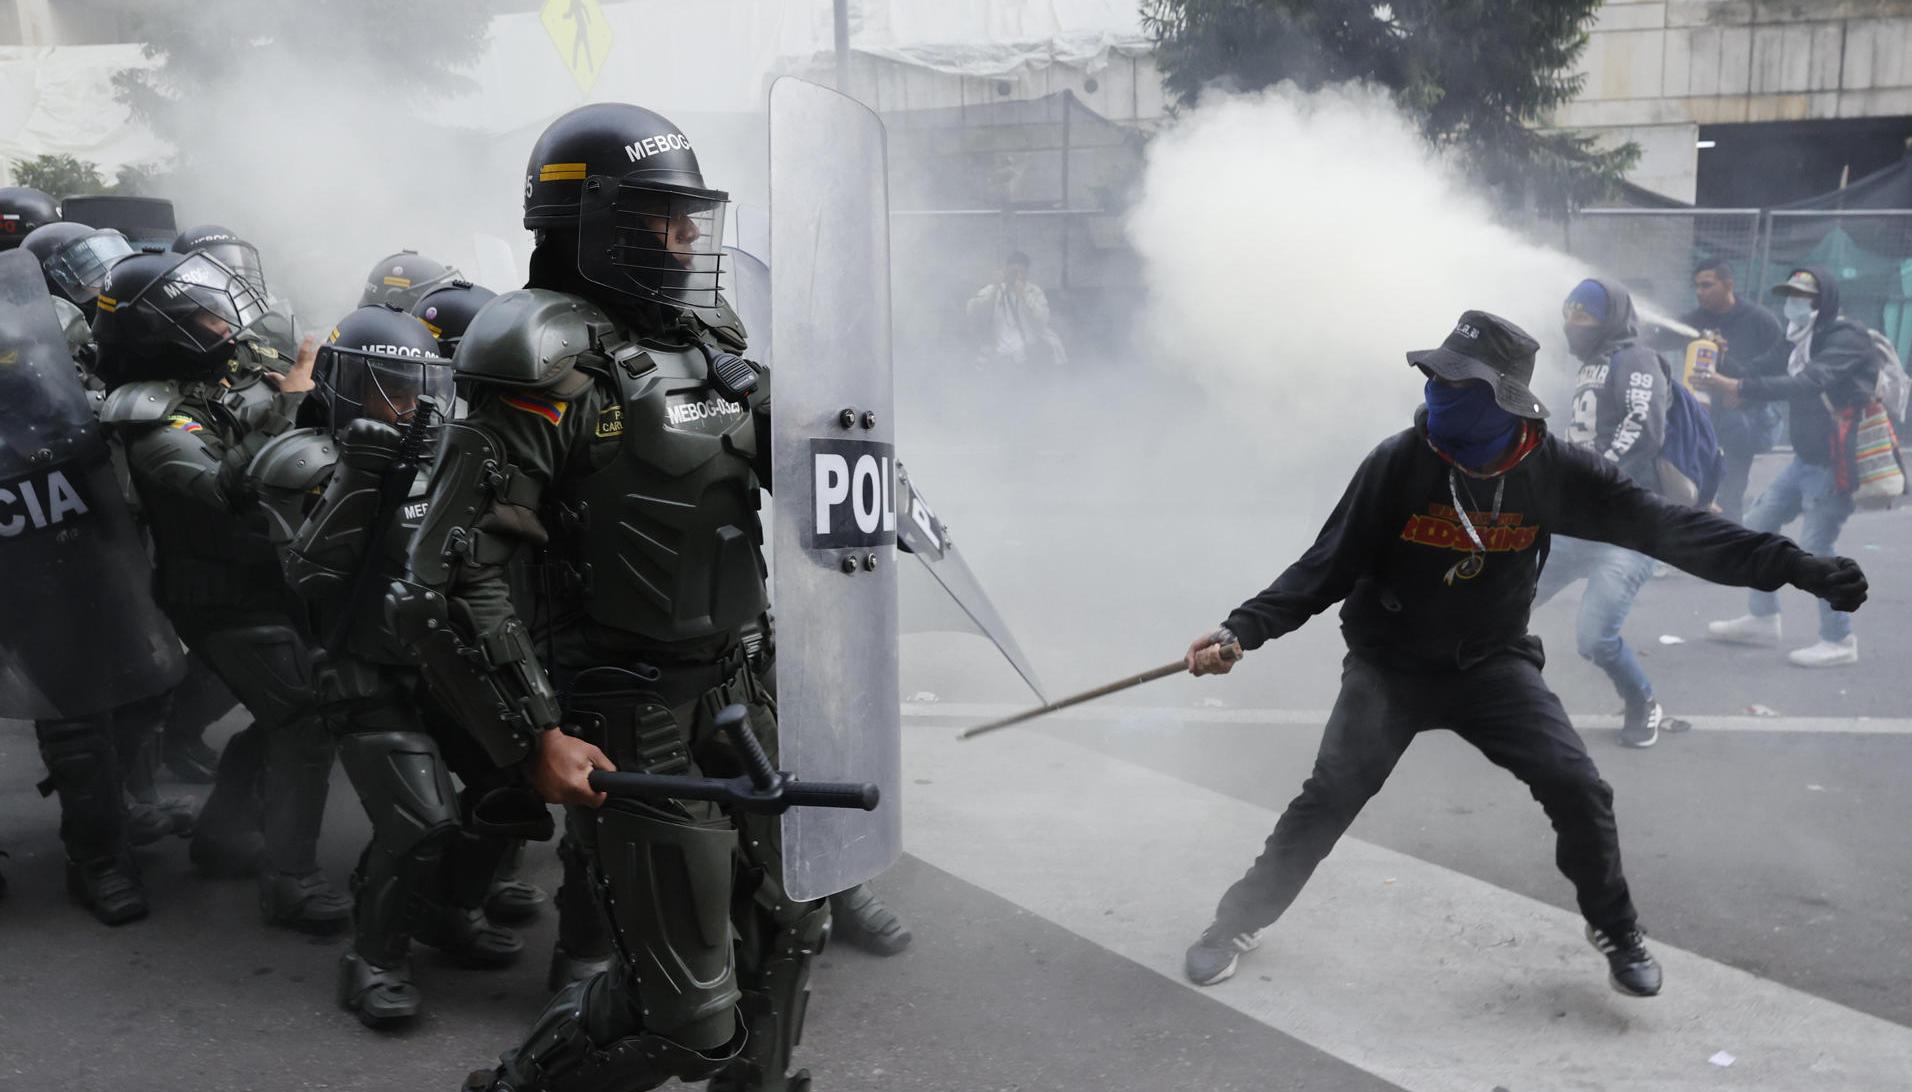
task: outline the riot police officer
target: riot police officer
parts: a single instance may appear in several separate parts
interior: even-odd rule
[[[409,312],[421,298],[436,289],[464,279],[457,269],[407,248],[381,259],[370,271],[358,302],[359,306],[384,305]]]
[[[112,266],[136,251],[120,232],[110,229],[94,229],[83,224],[56,221],[32,230],[18,245],[40,263],[67,339],[69,349],[84,370],[90,367],[91,340],[90,322],[95,310],[95,300]]]
[[[424,468],[437,435],[436,418],[452,406],[450,362],[436,356],[438,342],[419,320],[386,307],[369,305],[343,318],[319,351],[325,428],[293,429],[261,448],[249,473],[285,550],[287,580],[312,610],[313,628],[323,645],[314,674],[320,712],[338,740],[341,759],[374,829],[354,876],[354,940],[340,960],[339,1002],[372,1028],[392,1025],[416,1016],[422,1005],[407,952],[414,937],[470,966],[497,967],[516,961],[523,944],[512,932],[490,923],[480,906],[506,845],[494,832],[478,833],[470,822],[481,800],[495,805],[510,789],[459,728],[437,712],[374,609],[389,581],[403,573],[406,541],[423,512]],[[520,787],[518,808],[538,836],[549,836],[549,813],[528,789]],[[450,758],[457,758],[464,797],[452,788]]]
[[[413,586],[389,604],[435,688],[499,764],[522,764],[545,797],[573,806],[571,824],[589,858],[619,957],[608,971],[564,988],[497,1071],[474,1075],[469,1088],[652,1088],[672,1078],[728,1089],[804,1089],[808,1074],[786,1072],[802,1020],[809,965],[827,930],[826,905],[794,902],[783,891],[779,826],[773,818],[727,814],[714,804],[607,802],[585,780],[592,768],[732,776],[741,759],[713,730],[715,713],[732,702],[747,705],[749,730],[774,748],[775,705],[749,666],[741,638],[767,610],[757,493],[768,476],[768,375],[741,359],[743,328],[717,290],[725,193],[706,187],[688,138],[666,119],[633,105],[596,103],[563,115],[536,142],[527,175],[525,226],[538,234],[528,289],[507,293],[483,308],[466,332],[454,361],[471,413],[449,429],[431,487],[432,508],[412,545]],[[520,549],[545,542],[553,583],[548,678],[526,624],[511,607],[505,568]]]
[[[432,289],[419,297],[409,312],[424,323],[438,341],[441,355],[449,359],[453,355],[467,328],[482,307],[496,297],[496,293],[484,287],[459,279]]]
[[[331,886],[315,857],[334,746],[317,715],[306,638],[292,611],[282,574],[261,516],[243,488],[246,465],[269,440],[291,428],[297,406],[311,387],[312,348],[287,375],[272,379],[278,393],[264,406],[235,409],[223,399],[234,342],[265,313],[266,302],[245,279],[208,254],[163,254],[128,257],[114,267],[101,294],[94,329],[102,370],[120,380],[101,411],[102,422],[123,437],[138,499],[151,531],[157,563],[156,596],[187,646],[211,667],[254,716],[257,725],[230,740],[191,849],[196,865],[214,875],[258,874],[260,907],[268,922],[321,933],[341,927],[350,914],[350,900]]]

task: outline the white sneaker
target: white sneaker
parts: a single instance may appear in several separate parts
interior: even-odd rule
[[[1774,647],[1781,641],[1781,619],[1778,614],[1762,616],[1748,614],[1731,620],[1708,622],[1708,635],[1710,639],[1727,643]]]
[[[1794,665],[1807,668],[1820,668],[1852,664],[1858,661],[1857,635],[1850,635],[1841,641],[1835,642],[1823,640],[1811,646],[1793,651],[1788,654],[1789,661]]]

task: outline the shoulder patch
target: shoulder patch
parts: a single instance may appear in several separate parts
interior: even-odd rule
[[[508,394],[500,397],[503,403],[515,409],[541,417],[553,426],[559,425],[569,405],[569,401],[542,397],[528,392]]]
[[[195,432],[203,430],[203,426],[188,416],[180,414],[175,414],[168,417],[166,422],[168,427],[188,432]]]

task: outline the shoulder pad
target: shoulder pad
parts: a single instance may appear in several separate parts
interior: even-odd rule
[[[168,381],[146,381],[124,384],[109,392],[100,410],[100,419],[103,424],[118,426],[136,426],[154,424],[164,421],[183,400],[184,396],[176,382]]]
[[[338,460],[338,447],[326,431],[308,428],[292,430],[274,438],[260,449],[248,468],[248,476],[262,486],[292,492],[307,492],[321,488],[329,478]]]
[[[473,319],[453,356],[457,378],[510,387],[542,388],[558,384],[575,367],[579,356],[594,349],[599,338],[615,328],[609,317],[595,305],[578,296],[541,289],[523,289],[506,292],[485,304]]]
[[[696,320],[717,340],[733,352],[743,353],[748,347],[748,334],[741,317],[721,295],[717,307],[711,308],[698,308],[692,312]]]

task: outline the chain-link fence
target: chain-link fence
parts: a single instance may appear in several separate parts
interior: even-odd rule
[[[1884,332],[1897,345],[1902,358],[1912,349],[1912,241],[1912,210],[1804,210],[1771,212],[1765,241],[1763,289],[1777,282],[1798,266],[1819,266],[1831,274],[1840,284],[1842,311],[1847,317]]]
[[[1637,301],[1670,318],[1691,311],[1695,306],[1692,284],[1693,271],[1703,260],[1722,259],[1730,264],[1737,280],[1743,284],[1760,273],[1762,215],[1757,209],[1595,209],[1578,211],[1567,220],[1565,239],[1568,252],[1598,271],[1623,282]]]

